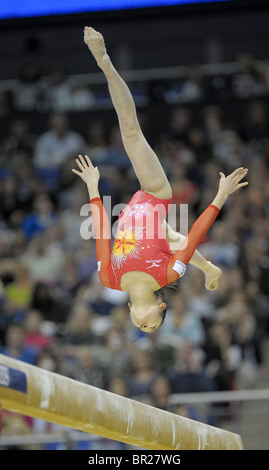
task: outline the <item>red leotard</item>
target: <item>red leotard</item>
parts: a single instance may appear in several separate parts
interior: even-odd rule
[[[156,280],[160,287],[167,285],[183,275],[189,262],[201,239],[214,222],[219,212],[217,206],[211,205],[204,211],[193,225],[187,237],[175,254],[172,253],[162,228],[162,223],[169,209],[172,199],[159,199],[144,191],[140,190],[133,197],[119,217],[117,231],[111,252],[110,228],[108,218],[100,198],[95,198],[90,201],[96,235],[96,251],[99,277],[102,284],[113,289],[121,290],[121,278],[124,273],[132,271],[140,271],[148,273]]]

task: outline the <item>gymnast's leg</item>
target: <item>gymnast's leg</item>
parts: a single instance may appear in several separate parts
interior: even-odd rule
[[[106,77],[111,98],[118,117],[121,134],[124,146],[132,164],[133,168],[143,190],[152,194],[161,199],[167,199],[171,197],[172,193],[170,185],[157,156],[151,148],[145,138],[142,132],[138,121],[134,102],[129,89],[114,67],[107,53],[103,37],[100,33],[87,26],[84,31],[84,40],[95,58],[98,65],[104,73]]]

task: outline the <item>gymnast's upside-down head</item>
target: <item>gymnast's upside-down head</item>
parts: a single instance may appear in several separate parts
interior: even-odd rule
[[[142,331],[148,333],[156,331],[163,323],[165,318],[166,312],[166,302],[164,293],[162,289],[157,290],[159,291],[155,291],[155,298],[152,302],[148,302],[142,305],[134,305],[130,303],[128,304],[132,323]]]

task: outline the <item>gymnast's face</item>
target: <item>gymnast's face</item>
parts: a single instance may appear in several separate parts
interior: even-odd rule
[[[156,330],[160,327],[163,322],[163,318],[162,311],[166,309],[166,304],[159,299],[155,299],[157,301],[151,304],[146,304],[143,306],[135,306],[131,304],[127,304],[129,305],[131,319],[133,324],[139,328],[140,330],[148,333],[152,332]]]

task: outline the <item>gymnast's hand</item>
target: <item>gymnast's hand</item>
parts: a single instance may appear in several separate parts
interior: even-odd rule
[[[98,186],[98,182],[100,178],[100,174],[98,168],[93,166],[93,165],[90,159],[86,154],[84,159],[80,154],[79,157],[76,161],[77,164],[81,171],[81,172],[74,169],[72,169],[72,172],[80,176],[84,182],[88,185],[92,187],[96,187]]]
[[[242,187],[243,187],[249,184],[246,182],[240,183],[242,179],[247,175],[248,169],[241,167],[239,168],[238,168],[232,173],[229,176],[225,177],[224,173],[220,172],[219,191],[228,196],[229,195],[233,193]]]

